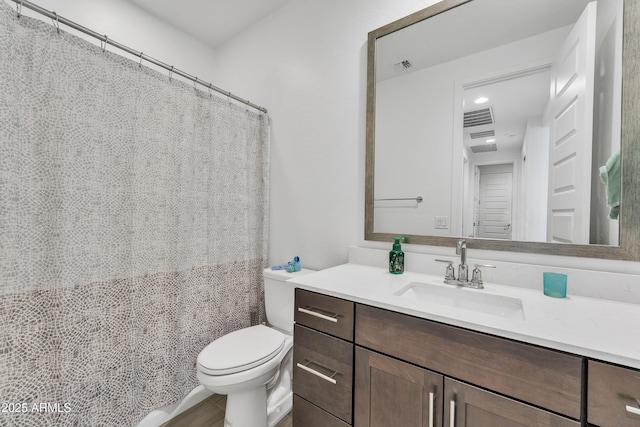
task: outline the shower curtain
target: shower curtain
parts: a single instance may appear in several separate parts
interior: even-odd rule
[[[259,323],[264,319],[262,271],[266,264],[268,212],[268,117],[194,88],[62,31],[45,22],[16,15],[16,10],[0,0],[0,405],[0,426],[133,426],[152,410],[176,401],[197,386],[196,356],[212,340],[235,329]]]

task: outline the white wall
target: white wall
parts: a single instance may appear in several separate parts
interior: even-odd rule
[[[451,168],[452,160],[452,145],[453,85],[442,81],[441,67],[433,67],[377,83],[376,93],[377,104],[376,113],[375,199],[423,196],[424,200],[420,205],[413,202],[375,202],[374,207],[374,231],[410,234],[452,236],[450,229],[435,229],[435,216],[445,216],[451,226],[452,177]],[[451,100],[443,104],[429,101],[435,99]],[[460,227],[452,233],[460,235]]]
[[[37,4],[123,44],[169,64],[269,109],[272,120],[271,147],[271,231],[270,262],[281,264],[298,254],[307,268],[323,268],[345,262],[349,245],[357,244],[363,237],[364,175],[364,106],[367,32],[431,4],[436,0],[366,0],[346,1],[295,0],[216,52],[189,36],[124,0],[36,0]],[[50,21],[40,15],[23,8],[23,14]],[[100,41],[84,36],[98,46]],[[15,2],[4,0],[14,8]]]
[[[69,0],[33,0],[35,4],[47,10],[54,11],[59,15],[129,47],[175,67],[208,82],[213,83],[214,51],[199,41],[169,25],[134,5],[124,0],[93,0],[89,1]],[[86,39],[99,46],[101,41],[61,25],[61,29]],[[48,18],[22,7],[23,15],[35,17],[46,22],[51,22]],[[108,45],[107,50],[138,60],[118,49]],[[17,5],[12,1],[3,0],[13,8]],[[150,66],[150,63],[143,62],[144,65]],[[168,74],[167,70],[161,72]]]
[[[216,50],[216,83],[268,108],[272,119],[271,146],[271,168],[270,263],[280,264],[299,254],[304,265],[310,268],[324,268],[346,262],[348,246],[359,243],[363,239],[364,185],[366,49],[367,33],[389,22],[430,5],[433,0],[295,0],[235,39]]]
[[[467,200],[463,200],[464,185],[470,184],[462,182],[462,149],[454,150],[451,143],[461,145],[462,141],[454,141],[457,134],[455,127],[456,102],[462,103],[457,96],[463,83],[484,79],[488,73],[498,74],[552,58],[569,29],[563,28],[485,51],[379,82],[376,91],[376,131],[375,198],[411,197],[424,196],[424,202],[418,205],[408,202],[375,202],[374,231],[426,235],[451,236],[470,235],[472,231],[473,215],[463,215],[460,211],[468,212],[473,209],[473,186],[469,192]],[[499,152],[471,154],[468,161],[483,164],[497,160],[519,163],[519,152]],[[512,224],[515,239],[519,239],[518,203],[514,203]],[[448,217],[448,229],[435,229],[435,216]],[[514,201],[521,197],[518,187],[514,187]]]
[[[295,0],[214,52],[204,45],[123,0],[94,0],[87,2],[72,0],[38,0],[38,4],[134,48],[268,108],[272,119],[271,232],[270,263],[281,263],[298,254],[308,268],[325,268],[345,262],[349,245],[389,248],[391,243],[364,242],[364,191],[366,40],[368,32],[394,20],[433,4],[436,0]],[[575,268],[596,269],[589,259],[495,252],[485,252],[486,258],[553,265],[558,263]],[[613,271],[640,272],[640,263],[601,261],[596,268]],[[450,253],[453,249],[405,245],[405,250],[417,252]]]
[[[523,148],[526,153],[526,161],[523,159],[522,174],[522,185],[524,189],[521,194],[523,195],[521,213],[523,231],[520,235],[520,240],[531,241],[546,241],[547,235],[547,210],[548,188],[545,179],[548,175],[549,163],[549,129],[538,123],[528,121]]]
[[[298,254],[307,267],[327,268],[347,261],[347,246],[352,245],[389,249],[392,243],[364,241],[364,197],[366,38],[368,32],[405,15],[428,6],[435,1],[393,0],[353,0],[347,1],[295,0],[268,18],[217,50],[216,83],[269,108],[272,119],[271,230],[270,261],[278,264]],[[590,259],[485,251],[486,259],[552,265],[560,263],[568,267],[640,272],[640,263],[605,261],[595,263]],[[404,245],[406,251],[441,253],[453,253],[453,248],[437,248],[414,245]]]

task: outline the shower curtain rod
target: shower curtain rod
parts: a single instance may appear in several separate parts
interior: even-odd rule
[[[214,91],[219,93],[264,113],[267,113],[267,109],[219,88],[198,78],[145,54],[141,51],[137,51],[110,39],[106,35],[102,35],[70,20],[60,16],[54,11],[49,11],[37,5],[26,0],[10,0],[17,4],[17,13],[19,18],[21,15],[21,10],[22,6],[48,17],[54,21],[55,26],[59,29],[59,22],[74,29],[97,39],[102,43],[111,45],[132,55],[139,57],[141,61],[143,60],[170,71],[170,76],[174,73]]]

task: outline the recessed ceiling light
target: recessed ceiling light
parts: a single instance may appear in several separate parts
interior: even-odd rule
[[[489,99],[485,97],[480,97],[473,101],[477,104],[479,104],[486,103]]]
[[[484,142],[488,143],[492,143],[496,141],[495,139],[488,139]]]

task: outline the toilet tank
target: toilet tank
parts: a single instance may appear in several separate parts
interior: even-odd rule
[[[274,271],[269,268],[263,271],[265,303],[265,308],[267,320],[267,324],[275,327],[290,334],[293,332],[294,312],[294,293],[295,285],[287,280],[314,272],[313,270],[304,269],[298,272],[289,273],[284,270],[278,270]]]

